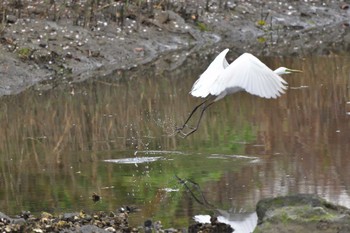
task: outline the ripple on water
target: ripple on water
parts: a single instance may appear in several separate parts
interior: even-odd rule
[[[178,151],[174,151],[158,150],[146,150],[142,151],[135,151],[134,155],[141,153],[144,154],[185,154],[184,152]]]
[[[134,164],[147,163],[154,162],[160,160],[164,160],[165,158],[161,156],[150,156],[152,157],[146,156],[136,156],[141,154],[144,155],[157,155],[180,154],[185,154],[185,153],[178,151],[173,151],[153,150],[146,150],[144,151],[135,151],[134,155],[135,157],[130,158],[110,159],[103,160],[104,162],[108,162],[122,164]]]
[[[136,164],[145,163],[154,162],[161,159],[165,159],[164,158],[159,156],[160,157],[138,157],[130,158],[114,159],[110,159],[104,160],[104,162],[108,162],[122,164]]]
[[[252,163],[260,162],[261,161],[259,157],[254,156],[240,155],[230,155],[216,154],[212,154],[207,158],[216,159],[245,159],[250,160],[251,164]]]

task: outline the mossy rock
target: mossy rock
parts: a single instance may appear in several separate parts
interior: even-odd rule
[[[291,233],[304,232],[350,232],[350,210],[344,207],[333,204],[315,195],[303,194],[294,195],[274,198],[264,199],[258,202],[257,207],[258,225],[254,232],[257,233],[267,232],[272,233],[277,232],[282,233],[287,232]]]

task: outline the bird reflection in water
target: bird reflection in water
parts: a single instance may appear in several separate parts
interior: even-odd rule
[[[226,224],[230,226],[234,229],[234,232],[241,233],[249,233],[253,232],[257,224],[257,220],[258,220],[256,212],[249,212],[230,210],[227,211],[216,208],[216,207],[208,202],[198,183],[195,182],[188,179],[183,179],[175,175],[176,179],[178,180],[181,185],[183,185],[188,192],[195,201],[200,204],[215,212],[215,216],[205,215],[196,215],[193,217],[196,222],[204,224],[207,223],[213,223],[214,220],[217,223],[222,223]]]

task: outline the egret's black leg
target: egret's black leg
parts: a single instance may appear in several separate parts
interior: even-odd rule
[[[182,179],[176,175],[175,176],[179,181],[180,184],[184,185],[184,187],[188,190],[191,195],[199,204],[212,208],[214,208],[214,206],[209,203],[206,199],[203,192],[200,187],[197,183],[190,180],[186,180]],[[202,200],[201,201],[199,197],[197,197],[196,193],[199,193],[201,197]],[[189,187],[188,183],[191,184],[194,188],[193,190]]]
[[[186,120],[184,124],[183,123],[182,127],[177,127],[176,129],[178,132],[185,128],[186,125],[193,115],[197,110],[200,106],[204,105],[209,99],[207,99],[205,100],[194,108],[187,119]]]
[[[188,136],[197,131],[197,130],[199,126],[203,115],[205,110],[214,103],[214,101],[210,103],[207,105],[205,105],[206,100],[205,102],[200,105],[203,105],[204,104],[203,108],[199,117],[196,127],[191,130],[191,131],[185,134],[183,132],[183,136],[184,138]],[[199,106],[195,107],[198,108],[198,107]]]

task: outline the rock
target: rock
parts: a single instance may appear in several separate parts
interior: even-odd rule
[[[108,227],[104,229],[105,231],[112,232],[116,232],[116,230],[112,227]]]
[[[17,218],[13,219],[13,224],[20,225],[25,225],[26,222],[24,218],[20,218],[16,219]]]
[[[146,220],[144,223],[144,232],[147,233],[151,233],[152,232],[152,228],[153,224],[151,220]]]
[[[31,212],[29,211],[22,211],[19,216],[15,216],[20,219],[21,218],[25,220],[30,219],[28,218],[32,217]]]
[[[45,212],[42,212],[41,214],[41,218],[45,218],[48,219],[53,218],[53,215],[49,213]]]
[[[81,227],[79,232],[84,233],[106,233],[110,231],[105,230],[93,225],[85,225]]]
[[[93,202],[97,202],[100,201],[101,198],[102,197],[94,192],[92,195],[92,198]]]
[[[13,24],[11,23],[16,23],[17,19],[18,18],[14,15],[7,15],[6,19],[7,21],[7,23]]]
[[[163,227],[161,221],[157,221],[154,223],[154,227],[155,231],[161,231]]]
[[[4,219],[11,220],[11,218],[5,214],[1,212],[0,213],[0,219]]]
[[[188,227],[188,233],[207,232],[205,233],[230,233],[234,232],[234,230],[230,225],[223,223],[215,222],[217,223],[210,223],[212,224],[204,223],[206,224],[198,223],[194,224]]]
[[[163,230],[168,233],[178,233],[179,231],[177,229],[173,228],[170,228]]]
[[[75,216],[77,216],[80,214],[78,213],[64,213],[62,217],[62,220],[67,221],[74,221]]]
[[[258,225],[254,232],[255,233],[276,233],[289,233],[306,232],[313,233],[320,232],[324,233],[339,232],[350,232],[350,210],[344,207],[332,204],[317,196],[306,194],[298,194],[296,195],[264,199],[258,202],[257,207]]]
[[[34,231],[32,232],[38,233],[42,233],[44,231],[38,228],[36,228],[32,230]]]
[[[161,24],[168,23],[166,22],[170,21],[169,17],[169,13],[166,11],[162,11],[156,14],[155,15],[155,21],[159,22]]]

